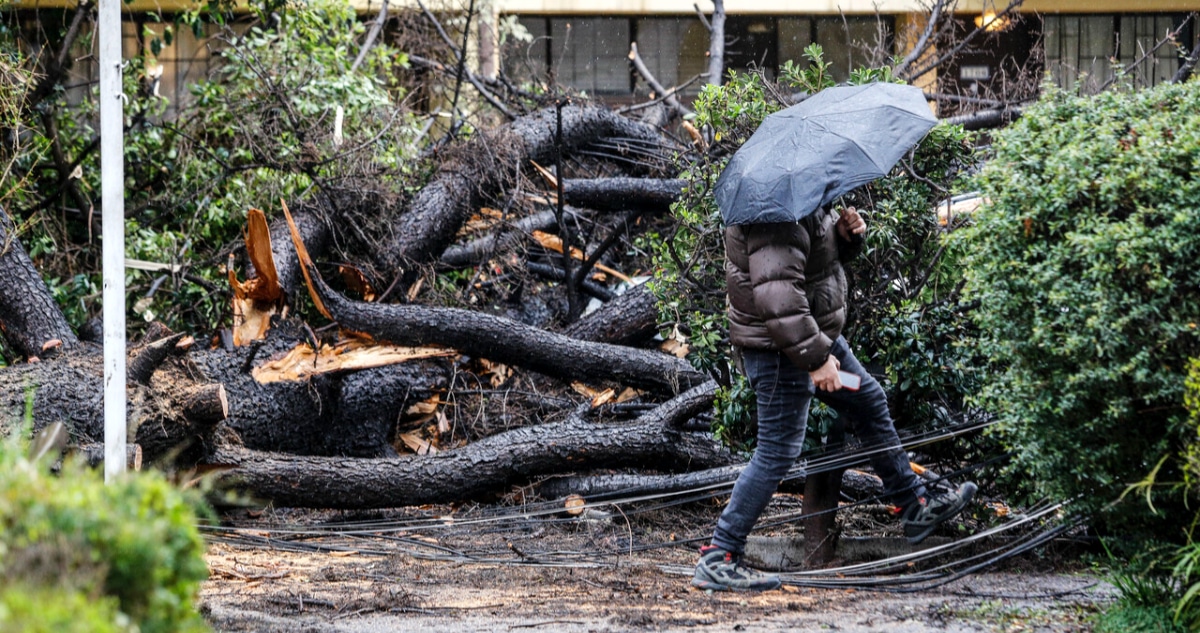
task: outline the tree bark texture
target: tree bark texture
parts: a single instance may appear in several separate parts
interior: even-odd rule
[[[471,241],[465,244],[450,247],[441,255],[439,264],[450,269],[463,268],[481,263],[490,257],[523,239],[534,231],[546,231],[554,229],[558,224],[553,209],[533,214],[515,221],[498,229],[491,234]],[[569,206],[564,209],[565,221],[575,222],[585,211]]]
[[[377,457],[393,455],[390,439],[398,415],[415,401],[425,399],[447,386],[447,369],[443,361],[419,360],[341,374],[321,374],[303,381],[260,384],[251,375],[251,368],[286,353],[305,339],[302,329],[294,321],[283,321],[269,331],[265,340],[232,351],[208,350],[189,355],[198,373],[225,386],[229,396],[229,415],[226,425],[238,435],[245,446],[252,449],[310,455]]]
[[[422,189],[410,207],[399,219],[390,244],[379,252],[379,264],[386,269],[401,271],[409,278],[415,278],[415,268],[436,260],[452,242],[455,234],[472,213],[498,192],[532,161],[545,164],[555,153],[555,108],[547,108],[520,118],[491,133],[481,134],[461,148],[456,158],[445,162],[429,184]],[[569,105],[563,108],[563,151],[567,153],[605,137],[633,138],[655,143],[659,141],[658,133],[652,128],[620,116],[606,108],[587,105]]]
[[[343,327],[401,345],[445,345],[470,356],[522,367],[565,380],[591,382],[606,380],[665,393],[677,393],[706,380],[684,360],[658,352],[583,341],[523,324],[517,321],[480,312],[458,309],[356,302],[333,291],[312,271],[314,287],[334,319]]]
[[[664,210],[679,198],[687,183],[681,179],[655,179],[647,178],[616,177],[595,179],[564,179],[562,184],[565,202],[574,206],[597,210],[614,211],[639,209]]]
[[[228,444],[218,444],[210,462],[231,468],[224,475],[249,493],[282,506],[369,509],[473,499],[504,490],[538,476],[598,467],[652,466],[657,469],[708,468],[728,464],[733,458],[707,435],[681,432],[662,422],[657,409],[628,425],[602,426],[578,419],[554,424],[520,428],[480,440],[461,448],[425,456],[409,456],[393,459],[355,459],[281,455],[259,452]],[[663,404],[678,413],[688,411],[698,398],[694,393],[676,399],[688,402]]]
[[[535,492],[541,497],[547,499],[560,499],[575,493],[590,502],[626,497],[676,493],[690,490],[699,492],[707,490],[717,493],[727,493],[747,464],[735,464],[704,470],[677,474],[651,475],[634,473],[567,476],[548,479],[535,487]],[[883,491],[882,482],[877,476],[853,470],[843,473],[840,488],[862,497],[880,495]],[[785,480],[778,489],[782,492],[799,492],[805,489],[807,477],[802,476]]]
[[[78,345],[78,340],[16,235],[14,221],[0,208],[0,333],[13,351],[25,358],[43,356],[43,345],[55,339],[61,340],[63,349],[70,349]]]
[[[74,444],[102,443],[104,436],[103,409],[103,360],[99,350],[82,343],[77,349],[50,360],[13,366],[0,372],[0,432],[7,433],[24,420],[28,402],[35,432],[54,422],[62,422],[67,428]],[[154,376],[149,385],[131,383],[127,388],[127,413],[130,432],[128,440],[141,445],[146,460],[152,462],[184,445],[192,445],[205,436],[218,421],[213,411],[220,409],[219,403],[204,403],[199,399],[205,396],[218,399],[223,395],[220,386],[192,376],[186,367],[173,360],[167,362]],[[196,418],[189,417],[188,410],[197,414]]]
[[[628,346],[639,345],[649,340],[656,334],[659,316],[656,299],[647,285],[643,283],[628,289],[598,309],[567,327],[563,332],[567,336],[581,340]]]

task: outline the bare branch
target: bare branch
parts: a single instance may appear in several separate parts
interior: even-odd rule
[[[950,0],[936,0],[929,17],[924,31],[911,51],[894,70],[895,76],[903,76],[906,70],[926,53],[930,44],[930,38],[934,32],[943,10]]]
[[[636,42],[632,42],[628,57],[632,66],[643,78],[655,93],[663,96],[663,102],[678,116],[682,117],[692,113],[689,109],[682,105],[675,96],[674,90],[669,91],[661,85],[645,64],[638,52]]]
[[[350,71],[353,72],[360,66],[365,59],[367,54],[380,34],[384,25],[388,18],[388,0],[383,0],[379,13],[376,19],[373,23],[361,48],[358,55],[352,64]]]
[[[707,83],[719,85],[723,82],[725,35],[725,16],[724,0],[714,0],[714,9],[711,21],[708,75]]]
[[[986,33],[989,22],[978,26],[968,34],[955,46],[932,62],[920,68],[909,76],[903,77],[910,83],[938,68],[947,61],[955,57],[975,39],[982,34]],[[1015,14],[1017,9],[1023,4],[1025,0],[1010,0],[1008,6],[1002,11],[996,14],[992,21],[1004,19]]]

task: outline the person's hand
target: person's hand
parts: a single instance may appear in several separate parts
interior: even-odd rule
[[[817,388],[824,391],[833,392],[842,388],[842,384],[839,377],[838,372],[840,368],[840,362],[831,354],[823,365],[815,371],[810,372],[810,377]]]
[[[840,237],[845,241],[851,241],[853,235],[861,235],[865,233],[866,227],[865,221],[855,207],[848,207],[843,210],[836,224],[836,228]]]

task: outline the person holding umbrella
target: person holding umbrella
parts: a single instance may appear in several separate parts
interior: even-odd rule
[[[730,340],[741,355],[746,376],[757,395],[758,433],[754,456],[738,478],[709,545],[702,548],[691,584],[709,590],[757,591],[779,588],[780,578],[745,567],[741,560],[747,537],[782,480],[801,453],[811,399],[817,397],[848,419],[865,448],[870,447],[870,464],[883,481],[888,499],[899,508],[907,540],[917,544],[971,503],[977,487],[968,481],[952,491],[928,491],[913,471],[897,435],[882,388],[855,357],[841,333],[845,321],[847,281],[842,265],[862,250],[867,223],[854,207],[835,214],[829,204],[840,195],[885,175],[936,123],[919,88],[896,84],[880,83],[827,89],[794,106],[769,116],[732,159],[718,180],[715,193],[725,226],[726,273]]]

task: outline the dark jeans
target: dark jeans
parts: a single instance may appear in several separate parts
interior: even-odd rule
[[[742,553],[748,535],[782,480],[801,453],[806,429],[808,411],[815,387],[807,372],[797,367],[781,352],[743,350],[745,372],[757,396],[758,418],[757,445],[751,460],[736,482],[729,502],[719,519],[712,543],[727,551]],[[887,407],[886,397],[878,382],[868,374],[854,356],[844,338],[838,337],[830,352],[839,360],[841,370],[861,376],[862,384],[858,391],[819,392],[814,395],[849,421],[853,430],[869,453],[870,464],[883,481],[889,501],[906,508],[926,491],[912,470],[906,454],[902,449]]]

